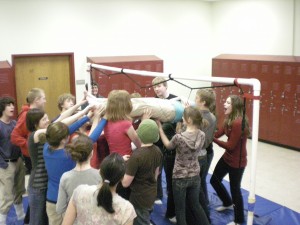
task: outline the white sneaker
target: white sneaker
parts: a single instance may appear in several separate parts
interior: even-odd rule
[[[169,218],[169,221],[175,224],[177,223],[176,217],[171,217],[173,218]]]
[[[216,208],[214,209],[219,212],[223,211],[227,209],[233,209],[233,205],[229,205],[231,206],[220,206]]]
[[[227,224],[228,225],[240,225],[242,224],[236,223],[233,221]]]
[[[158,205],[162,205],[163,204],[161,200],[159,199],[157,199],[157,201],[156,199],[154,203]]]

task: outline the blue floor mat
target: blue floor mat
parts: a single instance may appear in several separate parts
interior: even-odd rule
[[[292,210],[278,204],[256,195],[256,202],[255,206],[254,213],[253,225],[300,225],[300,214]],[[209,209],[210,211],[211,225],[226,225],[228,222],[233,221],[233,210],[226,210],[223,212],[218,212],[213,209],[218,206],[223,205],[222,204],[209,182],[212,175],[208,174],[207,179],[208,192],[210,203]],[[165,178],[163,172],[162,177],[163,183],[164,197],[162,201],[164,205],[154,205],[154,209],[151,215],[152,221],[157,225],[173,225],[170,221],[165,218],[166,206],[166,187]],[[242,190],[243,199],[244,201],[245,217],[245,221],[244,225],[248,224],[247,223],[247,218],[248,198],[249,192],[245,190]],[[224,183],[225,187],[229,190],[229,184],[226,180]]]
[[[292,210],[259,196],[256,196],[256,202],[255,204],[253,225],[300,225],[300,214]],[[233,210],[226,210],[220,213],[215,211],[214,208],[222,204],[209,182],[211,175],[209,174],[207,178],[208,191],[210,203],[209,209],[210,211],[211,225],[225,225],[229,222],[233,220]],[[151,214],[151,219],[154,225],[173,225],[169,220],[165,218],[166,206],[167,199],[166,198],[166,186],[164,174],[162,178],[163,182],[164,198],[162,199],[163,205],[155,205],[152,213]],[[17,221],[17,220],[13,206],[9,212],[7,220],[7,225],[23,225],[23,221]],[[243,200],[244,198],[245,219],[247,222],[247,211],[248,191],[242,189]],[[28,205],[28,197],[23,198],[23,203],[25,212]],[[229,189],[229,185],[227,181],[224,182],[225,187]],[[243,224],[246,225],[246,222]]]
[[[7,221],[7,225],[22,225],[24,224],[23,221],[18,221],[17,218],[14,207],[11,207],[11,208],[8,214]],[[23,206],[25,210],[24,210],[26,214],[26,210],[28,206],[28,197],[24,197],[23,200]]]

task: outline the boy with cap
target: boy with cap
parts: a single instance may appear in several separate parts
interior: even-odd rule
[[[122,181],[122,184],[125,188],[130,186],[131,192],[130,197],[130,201],[133,205],[135,209],[137,216],[134,220],[134,225],[150,225],[150,216],[157,193],[157,177],[160,172],[160,165],[161,165],[163,156],[159,148],[152,144],[158,141],[159,137],[159,130],[156,122],[150,119],[146,119],[142,121],[137,130],[137,133],[142,143],[141,147],[135,150],[127,162],[125,175]]]

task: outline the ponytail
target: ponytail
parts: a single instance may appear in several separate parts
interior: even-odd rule
[[[112,153],[103,160],[101,164],[100,170],[100,174],[103,180],[103,183],[101,187],[97,196],[97,206],[100,207],[100,206],[104,208],[108,213],[114,213],[115,211],[113,208],[113,197],[111,191],[111,187],[113,187],[117,185],[124,176],[125,172],[125,163],[123,157],[121,156],[117,153]]]

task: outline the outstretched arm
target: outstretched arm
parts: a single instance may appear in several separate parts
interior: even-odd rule
[[[167,149],[174,149],[174,147],[171,143],[166,135],[163,130],[161,122],[157,120],[157,122],[156,120],[159,129],[160,137],[164,145]]]
[[[77,109],[84,104],[87,103],[87,99],[86,101],[85,98],[83,99],[78,103],[74,105],[67,110],[61,113],[59,117],[53,122],[56,122],[61,121],[69,117],[74,114]]]

